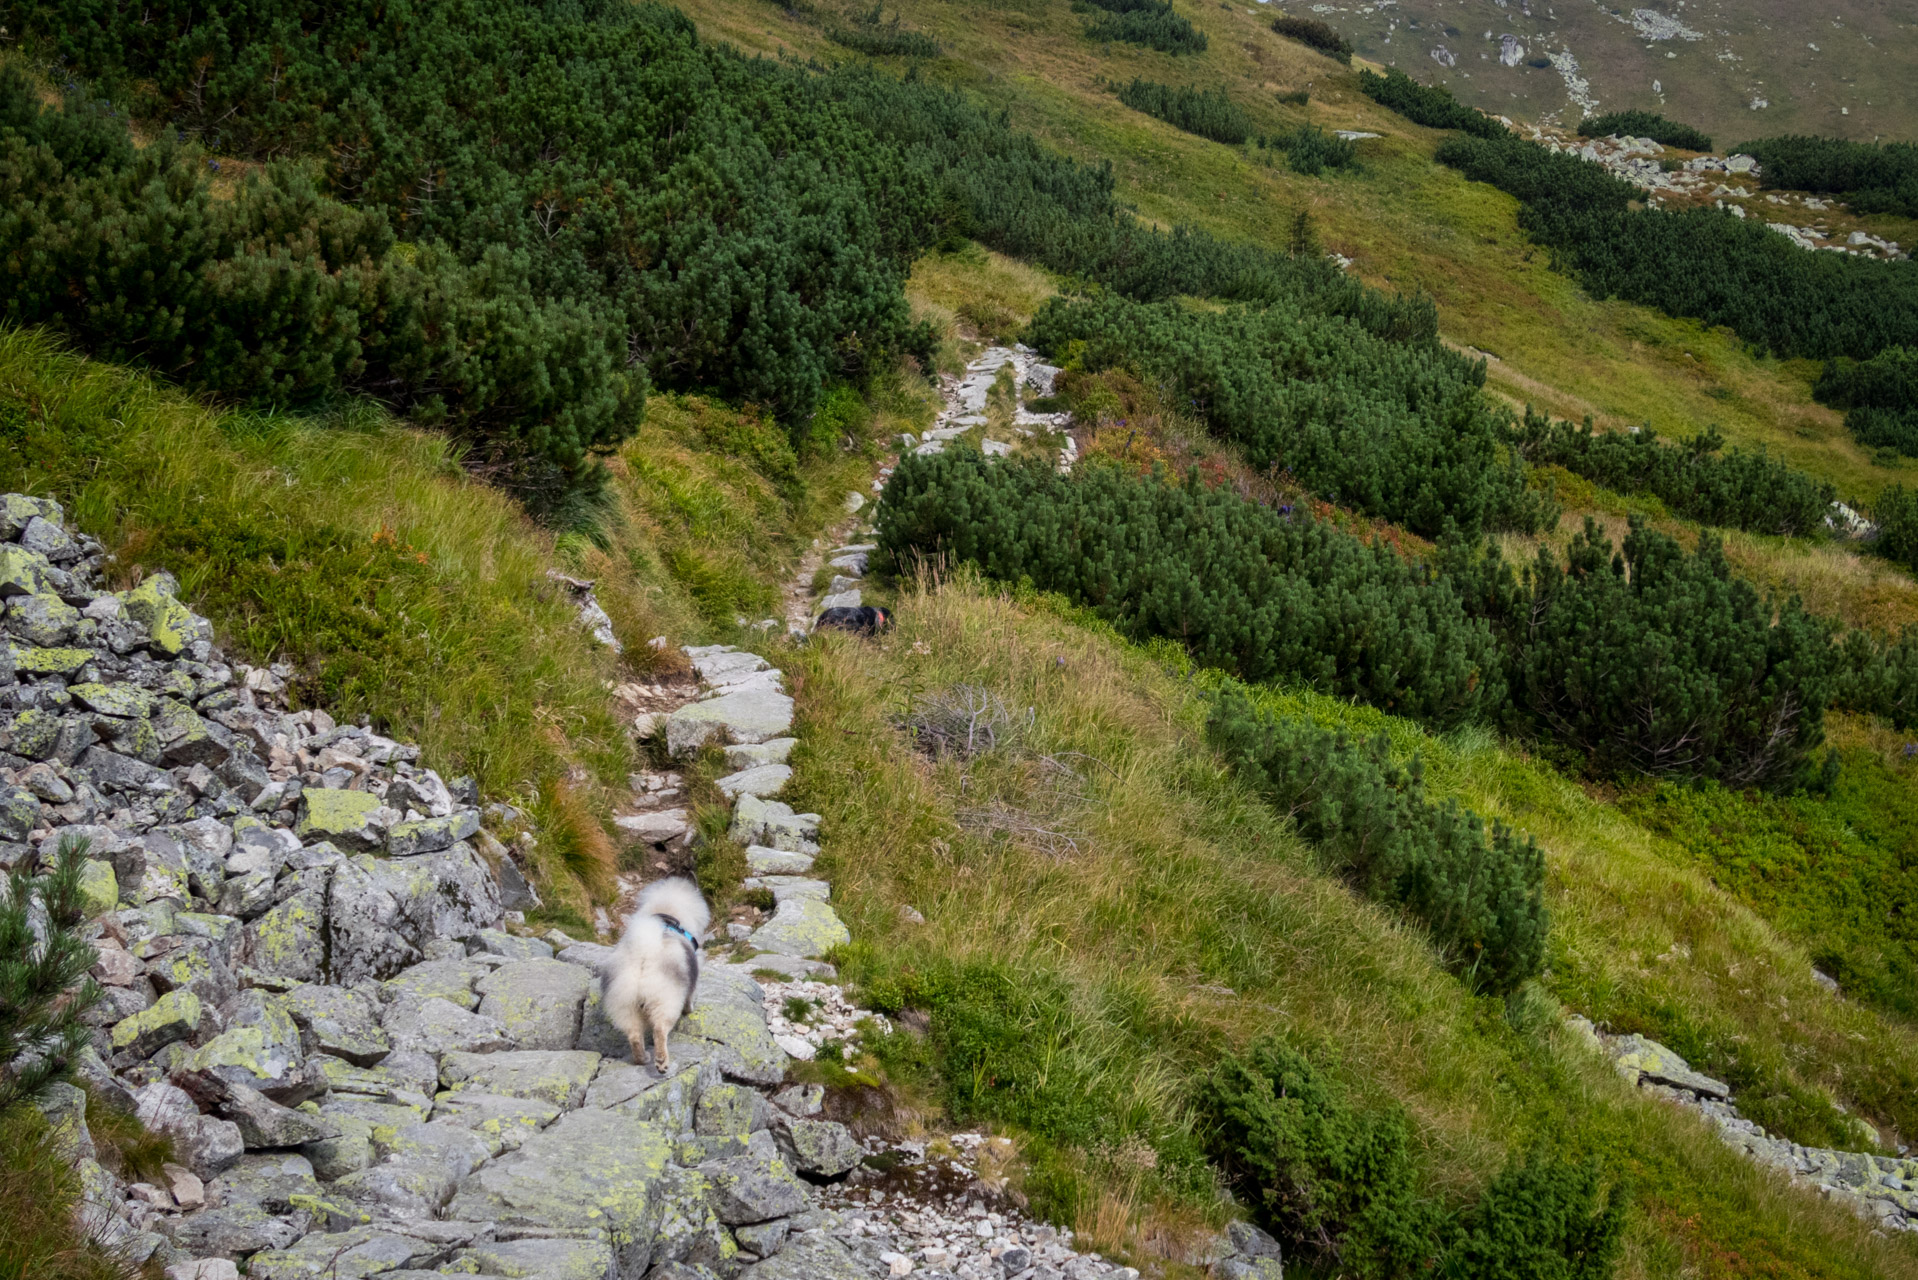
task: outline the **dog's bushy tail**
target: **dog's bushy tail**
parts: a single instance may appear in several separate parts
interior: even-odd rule
[[[672,877],[652,882],[644,887],[636,898],[634,915],[664,914],[674,918],[695,937],[703,937],[710,923],[710,910],[696,883],[683,877]]]

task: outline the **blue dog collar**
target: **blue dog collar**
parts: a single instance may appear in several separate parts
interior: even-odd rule
[[[686,929],[680,923],[676,918],[662,913],[655,913],[655,918],[659,919],[668,930],[677,934],[690,944],[695,951],[699,950],[701,946],[700,941]]]

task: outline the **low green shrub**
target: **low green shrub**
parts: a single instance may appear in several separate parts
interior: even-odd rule
[[[1363,69],[1359,74],[1359,86],[1365,94],[1389,109],[1419,124],[1434,128],[1457,129],[1485,138],[1503,137],[1508,133],[1505,127],[1490,116],[1458,102],[1446,88],[1425,86],[1393,68],[1384,77]]]
[[[1357,154],[1356,144],[1308,124],[1290,133],[1261,139],[1263,145],[1285,152],[1290,166],[1294,171],[1309,176],[1316,175],[1327,168],[1340,169],[1349,167],[1355,163]]]
[[[1094,1],[1100,7],[1109,10],[1088,24],[1085,31],[1087,37],[1096,41],[1116,41],[1141,45],[1174,55],[1203,53],[1208,46],[1208,38],[1181,15],[1174,12],[1170,3],[1150,3],[1122,8]]]
[[[1875,143],[1802,135],[1789,135],[1747,142],[1738,149],[1757,158],[1762,186],[1833,194],[1843,197],[1855,214],[1887,213],[1918,217],[1918,146],[1908,142]]]
[[[1457,1213],[1421,1190],[1410,1148],[1409,1126],[1398,1109],[1366,1109],[1353,1104],[1330,1074],[1275,1036],[1220,1061],[1201,1086],[1201,1106],[1208,1117],[1208,1149],[1237,1197],[1281,1241],[1288,1263],[1369,1280],[1428,1274],[1506,1280],[1597,1280],[1611,1273],[1625,1222],[1623,1196],[1603,1193],[1597,1168],[1535,1155],[1506,1169],[1474,1204]]]
[[[1872,548],[1880,555],[1918,574],[1918,488],[1908,489],[1900,483],[1885,488],[1871,507],[1870,514],[1879,531]]]
[[[1146,305],[1111,297],[1051,299],[1035,316],[1026,340],[1058,358],[1075,348],[1086,370],[1129,366],[1202,421],[1215,434],[1239,445],[1252,466],[1283,471],[1327,500],[1391,520],[1430,537],[1451,524],[1461,529],[1510,528],[1532,531],[1550,522],[1539,498],[1526,490],[1520,466],[1505,444],[1501,413],[1480,393],[1484,367],[1434,342],[1404,343],[1381,340],[1349,322],[1282,305],[1200,312],[1172,303]]]
[[[1226,490],[1205,490],[1193,475],[1183,485],[1090,463],[1068,478],[1042,463],[1000,462],[955,449],[939,455],[904,457],[888,483],[877,515],[881,552],[899,564],[924,556],[977,564],[987,575],[1059,592],[1135,638],[1164,636],[1184,643],[1197,660],[1255,681],[1292,680],[1437,724],[1454,725],[1495,711],[1504,695],[1495,652],[1486,624],[1469,620],[1450,583],[1301,513],[1263,507]]]
[[[1136,78],[1118,89],[1118,98],[1126,105],[1171,124],[1184,131],[1230,145],[1242,144],[1251,134],[1250,123],[1244,112],[1221,89],[1197,90],[1188,86],[1174,87]]]
[[[1446,567],[1472,612],[1490,621],[1503,649],[1513,724],[1578,750],[1592,771],[1719,778],[1734,786],[1792,787],[1808,779],[1811,756],[1823,742],[1824,713],[1837,691],[1838,659],[1829,624],[1806,613],[1798,599],[1771,600],[1732,574],[1718,539],[1705,532],[1693,554],[1635,517],[1618,551],[1589,517],[1561,562],[1544,547],[1522,582],[1494,556],[1477,560],[1448,548]]]
[[[1349,67],[1354,47],[1327,24],[1319,20],[1282,15],[1273,21],[1272,29],[1278,34],[1305,44]]]
[[[1723,453],[1724,439],[1712,428],[1678,444],[1665,443],[1650,427],[1634,432],[1594,432],[1589,418],[1583,426],[1537,413],[1528,405],[1511,438],[1522,457],[1531,462],[1558,465],[1619,493],[1654,495],[1678,514],[1705,524],[1787,536],[1812,536],[1824,533],[1824,520],[1837,493],[1834,486],[1765,453],[1736,449]]]
[[[890,22],[882,21],[882,6],[876,3],[871,10],[858,13],[850,26],[833,23],[824,28],[825,36],[834,43],[871,56],[900,56],[924,58],[938,57],[940,51],[936,40],[922,33],[901,27],[901,19],[897,12]]]
[[[1664,145],[1693,151],[1708,152],[1712,149],[1711,138],[1695,128],[1640,109],[1633,109],[1582,119],[1577,132],[1584,137],[1626,136],[1647,137]]]
[[[1862,361],[1841,355],[1829,361],[1812,389],[1816,400],[1847,411],[1846,426],[1860,443],[1918,457],[1918,346],[1889,347]]]
[[[1896,639],[1859,630],[1847,633],[1839,648],[1837,681],[1833,704],[1838,709],[1883,717],[1900,730],[1918,727],[1918,626],[1906,626]]]
[[[1445,962],[1476,988],[1507,993],[1540,971],[1549,922],[1544,903],[1544,858],[1536,843],[1495,823],[1489,833],[1479,815],[1425,799],[1421,765],[1416,756],[1405,769],[1393,764],[1384,738],[1358,744],[1339,732],[1263,713],[1239,692],[1228,688],[1215,704],[1207,725],[1208,740],[1275,809],[1292,817],[1332,869],[1368,896],[1400,906],[1425,926]]]

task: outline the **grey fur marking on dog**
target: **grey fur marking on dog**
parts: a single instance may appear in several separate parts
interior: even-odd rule
[[[644,1038],[650,1030],[653,1048],[650,1065],[662,1073],[670,1069],[669,1035],[674,1024],[691,1010],[699,975],[699,955],[694,943],[668,925],[671,920],[696,940],[704,935],[710,923],[710,911],[696,884],[681,876],[653,882],[641,890],[620,941],[601,974],[604,1009],[610,1021],[629,1038],[635,1064],[648,1064]]]

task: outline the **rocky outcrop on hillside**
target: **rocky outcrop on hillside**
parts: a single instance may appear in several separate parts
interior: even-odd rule
[[[40,1102],[83,1178],[82,1226],[135,1263],[158,1258],[173,1280],[278,1280],[417,1280],[449,1274],[529,1280],[835,1280],[912,1274],[1034,1280],[1137,1275],[1072,1249],[1069,1235],[1028,1221],[966,1162],[967,1143],[889,1147],[825,1116],[823,1090],[787,1082],[789,1063],[857,1036],[863,1019],[819,957],[849,936],[812,868],[821,820],[774,799],[790,778],[792,700],[769,662],[724,646],[686,651],[699,678],[646,723],[684,753],[714,739],[736,756],[734,833],[776,905],[728,957],[707,963],[694,1007],[673,1035],[671,1075],[638,1065],[602,1012],[596,971],[609,948],[555,931],[532,937],[520,913],[536,901],[508,850],[485,826],[512,811],[481,803],[471,779],[442,779],[412,746],[283,702],[289,671],[228,662],[165,574],[109,591],[100,546],[68,530],[56,503],[13,495],[0,498],[0,866],[37,866],[65,841],[85,841],[95,977],[105,989],[78,1074],[95,1096],[173,1137],[175,1156],[158,1182],[123,1184],[98,1162],[87,1125],[88,1092],[57,1085]],[[633,836],[663,853],[693,837],[672,807],[674,774],[636,775]]]
[[[1676,1052],[1641,1035],[1604,1033],[1580,1015],[1567,1019],[1574,1032],[1608,1058],[1624,1078],[1654,1096],[1705,1115],[1722,1141],[1831,1199],[1837,1200],[1890,1231],[1918,1231],[1918,1160],[1839,1150],[1808,1148],[1773,1135],[1739,1113],[1728,1085],[1696,1071]]]

